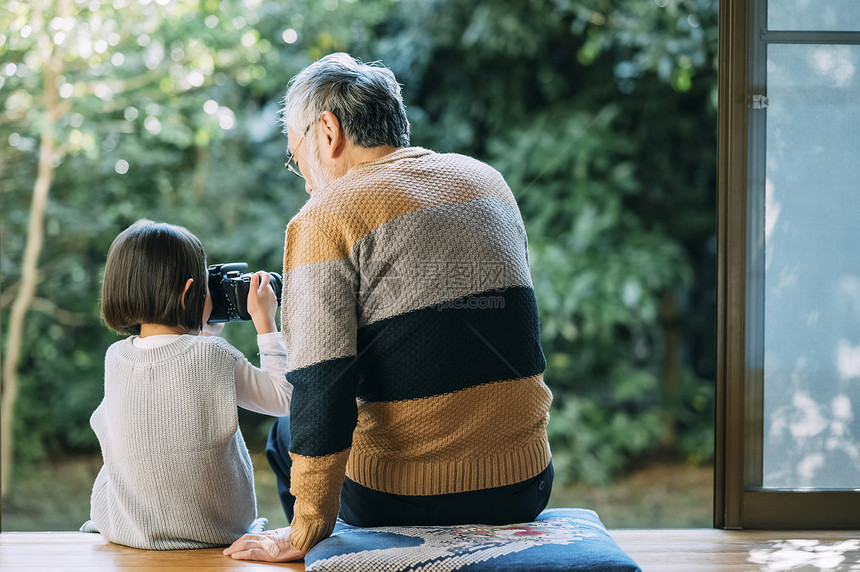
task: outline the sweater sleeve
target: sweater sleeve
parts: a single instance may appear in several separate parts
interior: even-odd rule
[[[243,357],[237,360],[234,370],[236,385],[237,404],[245,409],[277,417],[289,415],[292,387],[285,377],[286,357],[283,339],[278,331],[257,336],[261,364],[260,368],[255,367],[250,361]]]
[[[298,550],[307,551],[330,534],[337,518],[340,494],[357,417],[356,398],[359,371],[356,363],[357,327],[355,283],[356,273],[348,256],[348,248],[334,241],[312,222],[296,218],[288,225],[285,243],[284,292],[282,299],[282,330],[287,352],[287,379],[294,387],[290,418],[292,470],[291,475],[291,492],[296,498],[294,519],[291,525],[291,541]]]

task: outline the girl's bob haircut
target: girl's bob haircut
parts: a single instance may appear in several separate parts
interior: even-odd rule
[[[201,330],[207,287],[206,257],[201,241],[185,228],[143,219],[134,223],[116,237],[108,252],[101,292],[101,306],[102,318],[108,327],[121,334],[140,334],[142,324],[158,324],[171,327],[180,326],[192,333]],[[183,300],[182,293],[189,278],[194,280]]]

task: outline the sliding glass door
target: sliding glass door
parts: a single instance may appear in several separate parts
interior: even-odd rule
[[[730,0],[722,3],[721,92],[721,100],[720,267],[720,352],[716,525],[733,528],[860,527],[860,3],[853,0],[763,0],[749,3]]]
[[[764,204],[758,214],[764,218],[764,268],[755,274],[763,281],[750,286],[763,289],[763,461],[761,486],[770,489],[860,489],[860,417],[860,369],[860,46],[779,44],[767,47],[767,105]],[[854,12],[860,14],[860,3],[854,2]]]

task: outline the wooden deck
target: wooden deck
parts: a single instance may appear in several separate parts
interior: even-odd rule
[[[222,570],[252,570],[261,571],[278,569],[304,571],[303,563],[268,564],[237,561],[223,555],[221,548],[196,550],[156,551],[140,550],[109,543],[98,534],[71,532],[5,532],[0,535],[0,571],[37,571],[75,570],[96,572],[122,570],[149,571],[167,571],[194,570],[200,572]]]
[[[827,570],[860,570],[860,531],[732,531],[709,529],[683,529],[679,530],[614,530],[610,532],[614,539],[640,566],[644,572],[682,572],[764,571],[771,572],[794,570],[812,571]]]
[[[860,570],[860,531],[727,531],[707,529],[661,530],[614,530],[610,532],[621,547],[647,572],[675,572],[811,570]],[[71,532],[50,532],[28,533],[9,532],[0,534],[0,571],[67,570],[107,571],[112,570],[161,571],[270,570],[277,569],[304,571],[302,563],[268,564],[235,561],[221,555],[221,549],[170,551],[143,551],[107,543],[100,535]]]

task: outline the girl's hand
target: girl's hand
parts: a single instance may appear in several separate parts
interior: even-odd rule
[[[260,271],[250,276],[250,285],[247,302],[247,308],[258,334],[264,334],[278,331],[275,321],[275,313],[277,309],[277,299],[274,292],[269,284],[271,278],[268,272]]]

